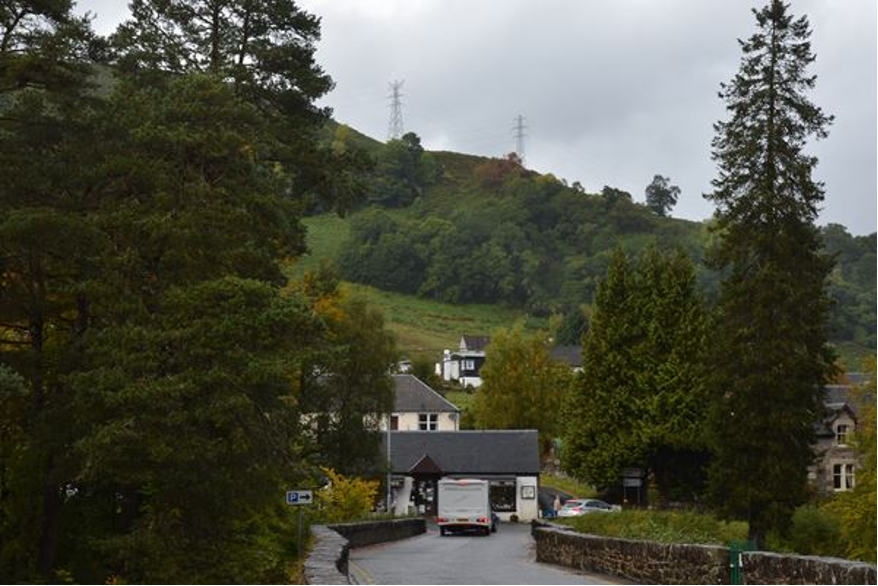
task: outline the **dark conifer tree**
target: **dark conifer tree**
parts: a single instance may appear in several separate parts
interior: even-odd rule
[[[807,17],[793,18],[784,2],[775,0],[756,11],[757,33],[740,43],[743,55],[739,72],[720,92],[731,118],[716,124],[712,155],[720,168],[714,191],[706,197],[717,204],[717,230],[722,237],[711,255],[716,267],[725,273],[717,311],[711,369],[714,398],[710,423],[714,450],[710,486],[721,513],[750,521],[750,536],[758,542],[771,530],[783,530],[795,506],[805,498],[807,467],[811,461],[812,427],[822,408],[822,386],[833,369],[833,353],[827,345],[826,319],[829,305],[825,281],[833,263],[820,252],[819,232],[814,225],[824,193],[822,184],[811,179],[817,159],[802,151],[809,137],[824,138],[832,119],[808,99],[806,92],[814,87],[816,78],[807,71],[813,61]]]

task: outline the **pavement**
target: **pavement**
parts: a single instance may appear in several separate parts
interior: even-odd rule
[[[349,574],[357,584],[619,584],[626,583],[612,577],[582,573],[571,569],[535,561],[535,546],[530,534],[530,525],[501,523],[497,532],[489,536],[463,534],[440,537],[437,526],[429,524],[427,532],[417,537],[360,548],[350,551]]]

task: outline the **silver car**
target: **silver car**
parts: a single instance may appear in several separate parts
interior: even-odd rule
[[[610,512],[614,510],[612,506],[603,501],[595,499],[572,499],[567,501],[558,513],[558,517],[571,517],[580,516],[585,514]]]

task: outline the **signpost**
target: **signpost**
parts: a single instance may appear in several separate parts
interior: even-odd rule
[[[313,494],[311,490],[291,490],[286,492],[286,503],[289,505],[305,505],[312,504],[313,500]]]
[[[313,502],[313,494],[311,490],[291,490],[286,492],[286,504],[297,506],[304,505],[311,505]],[[303,548],[303,509],[299,507],[298,516],[298,532],[297,545],[299,558],[302,558]]]
[[[641,497],[643,485],[644,473],[643,469],[639,468],[625,468],[622,472],[623,500],[627,505],[627,489],[632,488],[636,489],[637,506],[641,506]]]

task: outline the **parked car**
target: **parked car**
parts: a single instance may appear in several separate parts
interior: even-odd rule
[[[615,510],[611,505],[603,501],[595,499],[572,499],[567,501],[558,513],[558,517],[571,517],[580,516],[586,514],[611,512]]]

